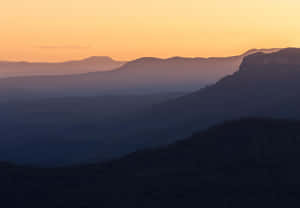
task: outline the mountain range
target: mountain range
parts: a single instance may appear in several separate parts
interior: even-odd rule
[[[10,121],[0,127],[3,137],[1,158],[16,162],[46,164],[66,164],[91,161],[101,161],[118,157],[140,149],[166,145],[189,136],[194,132],[199,131],[226,120],[238,119],[242,117],[253,117],[257,116],[294,119],[300,119],[299,100],[300,90],[300,49],[294,48],[288,48],[272,53],[255,53],[244,58],[239,70],[211,85],[197,91],[181,96],[176,96],[160,102],[156,102],[142,109],[129,114],[119,116],[117,120],[113,118],[107,119],[103,115],[100,107],[96,114],[97,102],[94,109],[87,104],[77,105],[78,101],[67,103],[73,108],[56,108],[52,106],[50,111],[42,107],[41,113],[36,113],[36,108],[34,104],[27,105],[27,113],[23,114],[19,107],[13,108],[5,111],[4,121]],[[9,101],[6,106],[13,106]]]
[[[6,78],[0,79],[0,90],[1,100],[33,98],[76,96],[89,96],[119,94],[142,94],[178,92],[189,92],[197,90],[203,87],[214,83],[223,77],[234,73],[238,68],[244,57],[255,52],[263,52],[268,53],[280,50],[278,49],[253,49],[241,55],[224,58],[189,58],[175,57],[167,59],[149,58],[142,58],[125,63],[116,63],[111,60],[109,63],[113,62],[113,65],[123,65],[110,71],[100,72],[94,72],[78,74],[72,74],[60,76],[40,76],[22,77]],[[100,58],[92,58],[79,62],[69,62],[61,64],[48,64],[50,67],[54,67],[53,72],[58,70],[65,71],[72,65],[84,68],[86,72],[91,68],[96,71],[96,66],[92,63],[98,63],[98,59],[103,60]],[[40,64],[36,64],[36,66],[43,68]],[[102,65],[107,62],[99,61]],[[23,63],[29,67],[32,65]],[[65,70],[60,69],[64,67]]]
[[[184,137],[194,131],[205,128],[214,124],[227,120],[250,116],[260,116],[286,118],[300,118],[300,112],[298,106],[300,103],[299,94],[300,96],[300,66],[299,61],[300,53],[300,49],[294,48],[283,49],[278,52],[268,54],[262,53],[257,53],[245,57],[238,71],[231,75],[225,77],[216,83],[193,93],[166,102],[160,105],[155,106],[136,120],[139,126],[143,126],[145,138],[149,132],[144,129],[151,129],[151,137],[156,138],[151,140],[151,144],[156,139],[157,143],[164,143],[174,141],[174,138]],[[165,141],[168,136],[164,136],[164,140],[160,140],[160,135],[165,135],[166,133],[171,140]],[[144,126],[141,120],[145,121]],[[174,132],[170,133],[169,128]]]
[[[40,62],[29,62],[21,61],[23,62],[4,61],[0,61],[0,78],[11,77],[37,76],[54,75],[83,74],[81,73],[100,71],[109,71],[120,67],[127,62],[116,61],[109,57],[101,56],[94,56],[85,59],[73,61],[59,62],[54,63]]]
[[[300,48],[287,48],[267,53],[250,51],[239,66],[238,70],[209,85],[190,93],[168,93],[133,95],[72,96],[47,98],[10,100],[0,102],[0,160],[0,197],[1,205],[7,207],[79,207],[146,207],[231,207],[235,208],[270,207],[299,207],[300,203],[300,169],[298,164],[300,159]],[[151,58],[144,58],[135,62],[124,64],[124,70],[139,72],[142,66],[157,66],[158,62],[164,61]],[[25,80],[22,84],[33,78],[14,78],[5,80]],[[180,65],[181,58],[172,58]],[[73,77],[86,75],[70,75]]]

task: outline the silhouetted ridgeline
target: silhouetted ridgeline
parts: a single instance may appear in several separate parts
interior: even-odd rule
[[[102,71],[106,71],[113,70],[122,66],[126,62],[116,61],[108,57],[93,56],[95,57],[90,57],[82,60],[61,62],[53,63],[48,63],[38,62],[40,63],[32,62],[20,62],[4,61],[0,61],[0,78],[9,77],[16,77],[49,75],[59,75],[76,74],[80,74],[89,72]]]
[[[112,62],[114,61],[104,57],[96,57],[84,60],[80,62],[70,62],[59,64],[39,64],[17,63],[11,65],[27,66],[29,68],[37,65],[42,71],[45,67],[54,68],[52,75],[58,75],[70,68],[70,70],[77,67],[82,74],[70,73],[64,76],[43,76],[20,77],[4,79],[0,79],[0,100],[22,99],[46,97],[69,96],[90,96],[116,94],[137,94],[172,92],[190,92],[201,88],[209,84],[213,84],[219,79],[236,71],[245,56],[260,51],[269,52],[279,50],[277,49],[255,49],[239,56],[220,58],[188,58],[176,57],[167,59],[151,58],[141,58],[124,64],[117,62],[113,65],[121,65],[110,71],[100,72],[95,65],[103,65],[107,62]],[[1,61],[0,63],[0,78],[1,76]],[[30,69],[26,69],[28,76]],[[38,75],[47,74],[41,72]],[[60,73],[53,73],[58,70]],[[9,64],[3,68],[10,66]],[[85,67],[85,71],[81,70]]]
[[[45,169],[5,164],[0,165],[0,188],[1,204],[11,207],[103,207],[206,207],[265,207],[298,207],[300,203],[300,169],[298,164],[300,159],[300,121],[251,118],[227,122],[196,134],[189,138],[163,148],[146,150],[134,153],[120,159],[105,163],[61,168]]]
[[[65,109],[69,107],[46,110],[41,113],[35,112],[35,107],[25,115],[13,112],[5,110],[7,116],[4,120],[9,121],[0,127],[3,136],[0,148],[1,158],[6,160],[18,162],[46,164],[58,164],[75,163],[89,161],[101,161],[117,157],[144,148],[166,145],[180,139],[190,136],[193,132],[204,129],[210,126],[227,120],[238,119],[242,117],[272,117],[277,118],[300,119],[300,80],[299,49],[290,48],[269,54],[255,54],[246,57],[238,71],[232,75],[226,77],[212,85],[188,95],[171,98],[161,103],[153,103],[142,109],[117,117],[106,119],[102,110],[97,111],[97,105],[90,105],[87,98],[77,109],[77,102],[69,102],[71,112]],[[144,98],[137,98],[137,104]],[[115,109],[122,105],[116,104]]]
[[[299,108],[300,100],[300,66],[299,62],[300,56],[300,49],[288,48],[275,53],[267,54],[262,53],[251,55],[245,58],[239,70],[235,73],[222,79],[215,84],[193,93],[164,103],[153,107],[151,113],[146,113],[142,116],[145,122],[145,126],[152,124],[151,135],[157,142],[166,142],[166,138],[171,137],[185,136],[194,131],[200,128],[204,128],[225,120],[236,119],[241,117],[258,116],[285,118],[300,118],[300,112]],[[159,135],[169,134],[162,139]],[[280,61],[281,65],[277,63],[277,60],[285,60],[284,62]],[[174,134],[167,129],[172,128]],[[272,60],[267,62],[264,60]],[[142,125],[140,121],[138,125]],[[154,129],[158,129],[156,133]]]

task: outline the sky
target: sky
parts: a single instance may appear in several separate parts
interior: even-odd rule
[[[110,56],[118,60],[129,60],[141,57],[148,56],[165,58],[175,56],[197,57],[226,56],[239,54],[251,48],[267,48],[300,47],[300,0],[294,0],[50,0],[10,0],[1,2],[0,11],[0,60],[23,61],[45,61],[52,62],[83,58],[91,56]]]

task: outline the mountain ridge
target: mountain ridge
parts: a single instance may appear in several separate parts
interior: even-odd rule
[[[198,129],[203,129],[222,121],[226,120],[237,119],[241,117],[254,116],[262,115],[267,117],[286,118],[300,118],[300,112],[297,106],[300,102],[299,96],[300,94],[300,70],[298,65],[289,64],[285,65],[271,64],[261,64],[262,68],[257,69],[256,65],[248,65],[248,70],[244,70],[241,64],[241,69],[230,75],[223,78],[216,83],[194,92],[172,100],[153,106],[149,113],[141,114],[141,117],[137,119],[137,126],[143,126],[141,119],[142,118],[146,119],[144,126],[151,126],[150,132],[153,139],[145,132],[143,135],[153,143],[164,144],[174,141],[174,138],[178,138],[187,136]],[[280,55],[285,51],[272,54],[255,54],[249,57],[270,57]],[[160,135],[169,134],[167,139],[160,140]],[[168,127],[174,129],[174,132],[168,131]],[[293,49],[293,51],[300,51],[300,49]],[[295,57],[300,58],[300,54]],[[289,105],[289,109],[284,107]]]
[[[267,53],[280,49],[273,49],[252,49],[240,55],[225,57],[209,57],[205,58],[201,57],[182,57],[178,56],[166,58],[147,57],[143,57],[135,59],[131,61],[117,61],[108,56],[93,56],[85,58],[78,60],[74,60],[59,62],[39,62],[17,61],[0,61],[0,78],[5,77],[13,78],[14,77],[19,77],[42,76],[65,75],[79,74],[83,75],[91,73],[95,73],[103,71],[117,71],[122,70],[122,66],[125,65],[125,69],[127,64],[131,66],[132,65],[139,64],[137,65],[150,64],[156,62],[164,63],[172,61],[172,62],[197,61],[207,61],[231,59],[240,59],[247,55],[257,52],[262,51]],[[84,65],[81,67],[86,67],[86,69],[83,68],[78,71],[80,69],[71,69],[77,66],[75,65]],[[88,66],[94,64],[101,64],[107,64],[102,66]],[[25,72],[17,68],[22,66],[20,65],[23,65]],[[65,72],[60,72],[59,66],[60,67],[64,68]],[[83,64],[90,64],[86,66]],[[49,71],[49,67],[52,71]],[[42,71],[47,69],[48,71]],[[41,69],[44,67],[46,69]]]
[[[123,65],[125,62],[113,60],[112,58],[103,56],[94,56],[78,60],[73,60],[61,62],[38,62],[16,61],[18,62],[10,61],[0,61],[0,78],[17,77],[43,76],[60,75],[74,74],[78,74],[85,73],[91,71],[109,71],[117,68]]]
[[[61,122],[55,131],[49,131],[50,127],[42,124],[49,122],[57,123],[62,118],[52,113],[45,113],[45,118],[34,117],[35,123],[29,128],[28,122],[24,131],[28,132],[32,128],[32,133],[27,134],[28,137],[37,142],[42,138],[51,143],[53,149],[61,145],[59,139],[54,142],[52,138],[70,138],[70,143],[72,143],[71,138],[79,138],[75,140],[83,143],[81,146],[86,142],[86,135],[96,135],[95,141],[101,141],[109,145],[107,146],[99,143],[90,147],[86,144],[86,148],[96,148],[100,152],[91,151],[88,157],[93,159],[93,161],[100,161],[109,158],[114,158],[136,150],[154,146],[161,146],[166,145],[180,139],[185,138],[194,132],[227,120],[238,119],[242,117],[255,117],[259,116],[281,118],[300,119],[300,111],[298,106],[300,105],[300,73],[297,65],[262,64],[262,68],[256,69],[256,65],[251,65],[251,70],[239,70],[215,83],[201,89],[178,98],[174,97],[163,103],[155,104],[144,110],[123,118],[119,120],[115,120],[110,123],[99,123],[97,119],[90,120],[87,126],[70,130],[69,126],[76,122],[80,123],[82,121],[76,119],[71,122]],[[17,133],[13,132],[7,135],[12,140],[18,136]],[[41,128],[44,132],[37,132],[35,129],[37,124],[41,124]],[[41,144],[40,149],[45,148],[49,151],[49,145],[42,147]],[[45,131],[49,132],[50,136],[45,136]],[[266,57],[274,55],[271,54],[265,54]],[[113,129],[119,129],[115,132]],[[82,108],[80,112],[84,112]]]

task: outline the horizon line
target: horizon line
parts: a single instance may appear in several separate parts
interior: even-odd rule
[[[138,56],[137,58],[126,60],[122,60],[106,55],[96,55],[86,56],[81,58],[75,59],[66,59],[62,61],[40,61],[20,60],[8,60],[0,59],[0,64],[1,62],[14,63],[19,63],[36,64],[40,63],[47,64],[53,64],[62,63],[75,62],[87,60],[91,58],[97,57],[100,58],[109,58],[113,61],[126,63],[134,61],[145,58],[151,58],[163,60],[167,60],[177,58],[195,59],[200,58],[204,59],[223,58],[227,58],[241,56],[248,53],[249,52],[255,50],[279,50],[287,48],[298,48],[296,47],[283,47],[279,48],[277,47],[274,47],[270,48],[253,48],[246,50],[244,50],[244,52],[237,54],[233,55],[235,54],[224,56],[206,56],[208,57],[202,56],[176,56],[178,55],[166,57],[146,56]]]

